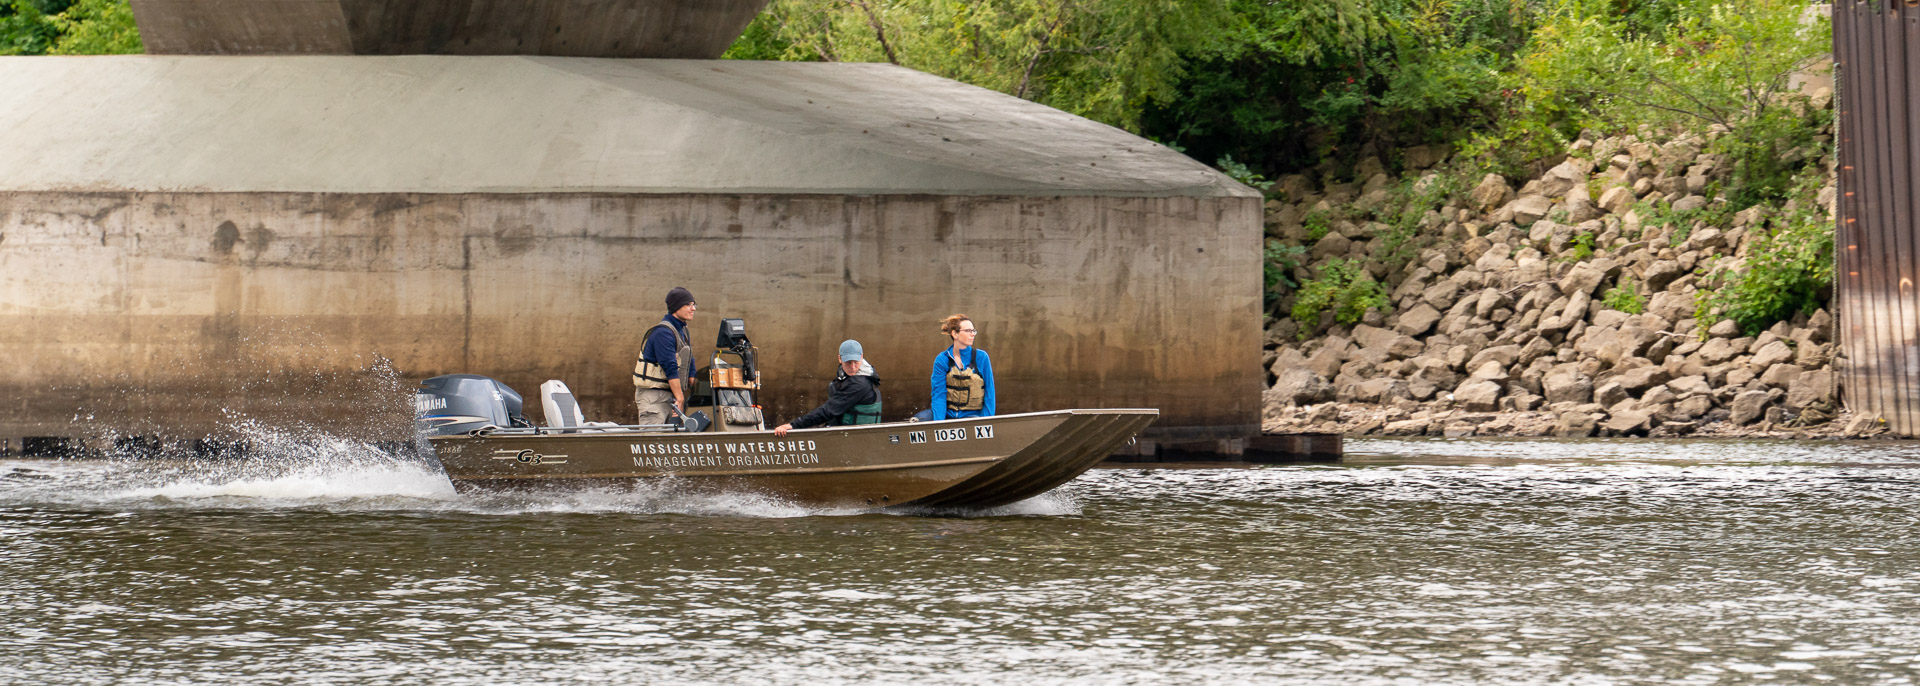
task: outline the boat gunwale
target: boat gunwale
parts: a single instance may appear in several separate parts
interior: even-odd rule
[[[697,477],[785,476],[917,469],[1003,461],[1009,458],[994,456],[983,456],[898,464],[864,465],[810,469],[784,469],[749,471],[738,470],[693,472],[667,472],[652,474],[621,472],[582,474],[562,473],[520,474],[459,477],[448,475],[450,479],[464,481],[572,479],[619,479],[640,478],[657,479]]]
[[[534,427],[540,432],[491,433],[479,434],[470,433],[427,436],[429,441],[492,439],[496,440],[522,438],[549,440],[553,439],[620,438],[624,440],[638,437],[659,438],[713,436],[720,435],[735,437],[774,435],[772,429],[753,431],[710,431],[700,432],[613,430],[602,430],[589,427]],[[1160,414],[1157,408],[1072,408],[1000,415],[914,422],[906,421],[859,425],[841,425],[789,430],[787,437],[775,437],[784,440],[795,434],[835,431],[869,431],[884,427],[914,426],[921,427],[961,422],[991,421],[1063,415],[1113,414],[1130,415]]]

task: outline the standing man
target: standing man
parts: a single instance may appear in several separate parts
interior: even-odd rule
[[[641,354],[636,361],[633,376],[639,424],[666,424],[674,416],[684,416],[694,370],[694,359],[687,326],[697,309],[692,293],[683,287],[674,287],[666,296],[667,315],[647,332]]]

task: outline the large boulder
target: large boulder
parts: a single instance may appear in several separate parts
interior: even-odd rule
[[[1715,366],[1725,363],[1740,355],[1743,351],[1735,348],[1730,340],[1723,338],[1712,338],[1692,356],[1706,366]]]
[[[1399,319],[1394,330],[1403,335],[1418,337],[1427,334],[1442,317],[1442,313],[1429,304],[1422,302],[1411,309],[1400,314]]]
[[[1469,198],[1475,208],[1484,211],[1503,206],[1512,198],[1513,190],[1507,183],[1504,178],[1496,174],[1487,174],[1482,180],[1471,192]]]
[[[1591,414],[1580,412],[1564,412],[1559,414],[1552,430],[1552,435],[1559,437],[1583,438],[1592,436],[1596,432],[1597,423]]]
[[[1375,351],[1386,359],[1405,359],[1421,354],[1426,347],[1409,336],[1387,329],[1361,324],[1355,327],[1353,332],[1355,340],[1366,350]]]
[[[1704,395],[1696,395],[1682,400],[1674,405],[1667,417],[1673,421],[1691,421],[1703,417],[1714,409],[1711,397]]]
[[[1835,373],[1829,370],[1818,370],[1801,374],[1794,379],[1785,399],[1785,405],[1791,409],[1802,410],[1812,407],[1834,407],[1837,391],[1837,379]]]
[[[1500,345],[1486,348],[1473,355],[1467,363],[1465,368],[1474,372],[1489,362],[1498,362],[1503,368],[1511,366],[1517,361],[1522,347],[1515,345]]]
[[[1611,434],[1625,436],[1637,436],[1646,435],[1654,426],[1656,412],[1652,410],[1636,409],[1615,412],[1600,426]]]
[[[1646,312],[1657,315],[1669,322],[1678,322],[1692,317],[1696,306],[1693,296],[1669,291],[1659,291],[1649,298],[1646,308]]]
[[[1419,436],[1426,433],[1431,423],[1431,419],[1421,418],[1386,423],[1381,431],[1383,435],[1392,436]]]
[[[1706,395],[1711,393],[1712,389],[1703,375],[1690,375],[1672,379],[1666,382],[1667,387],[1682,396],[1697,395]]]
[[[1469,381],[1487,380],[1503,384],[1510,380],[1506,367],[1497,361],[1488,360],[1477,367],[1470,367],[1472,371],[1469,377]]]
[[[1763,416],[1771,398],[1767,392],[1755,390],[1742,392],[1735,396],[1729,406],[1730,414],[1730,420],[1737,425],[1746,425],[1758,420]]]
[[[1571,366],[1556,369],[1547,374],[1543,382],[1544,395],[1549,405],[1564,402],[1583,403],[1591,402],[1593,395],[1593,385],[1591,379]]]
[[[1636,200],[1630,188],[1622,186],[1614,186],[1605,191],[1599,200],[1600,208],[1611,214],[1620,215],[1626,213]]]
[[[1685,275],[1688,271],[1678,261],[1668,260],[1657,260],[1646,267],[1641,279],[1651,291],[1660,291],[1664,289],[1675,280]]]
[[[1823,343],[1830,340],[1833,317],[1824,309],[1820,309],[1810,316],[1808,322],[1809,340],[1816,343]]]
[[[1591,303],[1591,297],[1585,292],[1577,291],[1572,294],[1564,308],[1557,315],[1543,318],[1538,326],[1541,333],[1550,333],[1564,331],[1583,320]]]
[[[1789,362],[1794,359],[1794,351],[1786,342],[1775,340],[1757,349],[1748,364],[1751,371],[1762,372],[1775,365]]]
[[[1630,394],[1616,381],[1609,380],[1599,385],[1594,391],[1594,401],[1604,407],[1611,408],[1631,399]]]
[[[1331,383],[1324,377],[1310,369],[1297,367],[1280,372],[1271,393],[1271,397],[1278,398],[1281,402],[1297,405],[1307,405],[1330,401],[1334,398],[1334,389]]]
[[[1805,373],[1805,369],[1795,365],[1786,363],[1780,363],[1769,366],[1760,376],[1760,381],[1768,386],[1778,388],[1790,388],[1797,377]]]
[[[1672,378],[1670,374],[1664,367],[1654,366],[1649,366],[1632,369],[1620,374],[1614,378],[1614,382],[1629,393],[1638,394],[1655,386],[1665,383]]]
[[[1342,257],[1348,255],[1352,241],[1338,232],[1331,232],[1315,243],[1310,253],[1312,260],[1317,261],[1329,258]]]
[[[1477,380],[1464,383],[1454,391],[1454,400],[1469,412],[1493,412],[1499,409],[1499,398],[1502,390],[1500,384],[1489,380]]]
[[[1405,383],[1397,379],[1387,378],[1376,378],[1361,382],[1352,387],[1352,398],[1355,402],[1378,404],[1388,402],[1397,398],[1409,398],[1410,394]]]
[[[1553,208],[1553,203],[1549,198],[1539,195],[1526,195],[1509,204],[1507,208],[1513,212],[1513,222],[1519,226],[1526,227],[1547,216]]]
[[[1306,367],[1319,375],[1329,378],[1336,376],[1349,355],[1349,346],[1345,340],[1334,337],[1312,355],[1307,358]]]
[[[1461,290],[1459,284],[1451,279],[1442,279],[1422,292],[1421,298],[1424,302],[1438,310],[1449,310],[1455,303]]]
[[[1576,187],[1585,188],[1590,167],[1586,161],[1576,157],[1569,157],[1560,164],[1550,169],[1540,180],[1536,191],[1542,195],[1552,197],[1565,196]]]
[[[1560,291],[1567,294],[1578,293],[1586,293],[1590,295],[1605,278],[1605,273],[1601,270],[1588,263],[1575,264],[1560,281],[1557,285]]]

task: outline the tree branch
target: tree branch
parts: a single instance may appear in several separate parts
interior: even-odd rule
[[[863,0],[845,0],[850,5],[860,8],[866,16],[889,62],[898,66],[900,63],[894,50],[887,38],[884,26],[871,5]]]
[[[1055,35],[1057,29],[1064,20],[1066,14],[1069,9],[1069,4],[1063,3],[1054,18],[1047,25],[1034,52],[1027,61],[1014,95],[1024,99],[1029,88],[1031,76],[1040,58],[1049,52],[1048,47]]]

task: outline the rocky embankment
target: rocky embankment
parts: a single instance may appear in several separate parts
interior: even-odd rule
[[[1672,217],[1708,216],[1713,192],[1729,174],[1727,159],[1702,152],[1705,140],[1685,137],[1658,144],[1628,137],[1576,142],[1565,160],[1517,188],[1491,174],[1418,219],[1419,242],[1392,236],[1378,209],[1415,190],[1442,182],[1443,150],[1406,150],[1406,176],[1392,179],[1376,160],[1362,163],[1357,183],[1316,186],[1304,175],[1280,179],[1268,207],[1268,234],[1307,249],[1292,277],[1304,285],[1335,259],[1367,270],[1391,304],[1369,310],[1356,322],[1341,325],[1330,310],[1308,325],[1288,316],[1295,295],[1283,300],[1267,331],[1265,427],[1269,431],[1337,431],[1352,435],[1682,436],[1691,435],[1864,436],[1880,430],[1877,418],[1844,416],[1840,409],[1834,319],[1824,308],[1748,336],[1729,319],[1705,325],[1697,319],[1696,296],[1711,285],[1713,265],[1738,267],[1774,209],[1762,206],[1720,217],[1718,225]],[[1830,182],[1817,199],[1830,213],[1834,191]]]

